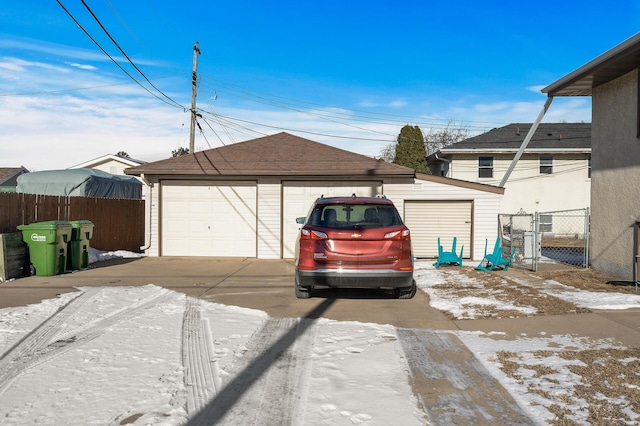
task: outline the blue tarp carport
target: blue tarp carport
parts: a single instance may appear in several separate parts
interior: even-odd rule
[[[81,169],[56,170],[26,173],[18,177],[17,181],[16,192],[21,193],[64,196],[76,196],[108,198],[142,199],[142,183],[134,177],[114,175],[106,172],[94,169],[80,168]]]

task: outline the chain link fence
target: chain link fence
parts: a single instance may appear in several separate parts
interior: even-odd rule
[[[506,252],[516,249],[512,265],[533,271],[563,268],[589,268],[589,208],[582,209],[546,212],[537,212],[533,215],[522,212],[515,214],[499,214],[499,234]]]

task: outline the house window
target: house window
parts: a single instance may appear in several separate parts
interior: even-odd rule
[[[591,155],[588,155],[587,159],[588,165],[587,171],[589,180],[591,177]]]
[[[118,173],[117,166],[110,166],[109,169],[110,171],[108,172],[112,174],[116,174]]]
[[[540,156],[540,174],[552,174],[553,172],[553,156]]]
[[[552,231],[552,222],[553,216],[551,215],[546,215],[543,214],[539,215],[539,232],[544,233],[551,233]]]
[[[493,157],[478,157],[478,178],[493,178]]]

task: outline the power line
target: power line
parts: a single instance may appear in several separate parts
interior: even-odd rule
[[[152,83],[147,77],[139,68],[130,58],[111,35],[91,9],[84,0],[81,0],[82,3],[103,31],[109,38],[118,49],[125,57],[129,63],[133,66],[148,83],[162,95],[167,99],[172,102],[177,106],[184,109],[184,107],[167,95]]]
[[[386,139],[377,139],[361,137],[353,136],[342,136],[302,130],[298,130],[289,128],[285,128],[280,126],[274,126],[241,119],[219,115],[217,116],[233,121],[238,121],[244,123],[255,125],[263,127],[276,129],[284,131],[289,131],[308,134],[319,136],[329,137],[342,139],[363,140],[375,142],[392,142],[392,140]]]
[[[148,50],[137,36],[131,29],[120,15],[115,8],[111,3],[109,0],[105,0],[105,1],[114,14],[120,22],[122,25],[137,42],[146,52],[152,56],[154,56],[153,53]]]
[[[168,104],[175,107],[179,107],[184,109],[184,107],[170,103],[164,99],[152,92],[138,81],[132,76],[99,44],[88,32],[65,7],[60,0],[56,0],[61,7],[74,22],[105,55],[132,80],[142,88],[150,94],[159,100]]]
[[[216,89],[233,96],[268,105],[280,107],[292,105],[292,107],[286,107],[295,111],[301,111],[293,107],[299,107],[306,108],[308,105],[317,107],[324,108],[323,113],[328,116],[346,116],[351,120],[373,122],[377,124],[391,124],[395,125],[399,124],[416,123],[426,127],[444,127],[457,120],[449,118],[437,118],[433,117],[429,118],[416,116],[408,116],[355,109],[349,109],[312,102],[294,99],[271,94],[264,94],[264,92],[257,92],[253,93],[247,90],[211,77],[203,77],[223,86],[221,90],[219,86],[208,86]],[[471,130],[484,130],[490,127],[508,124],[503,122],[486,122],[463,120],[460,122],[473,123],[477,123],[479,126],[460,126]],[[336,108],[349,111],[348,114],[330,110]]]

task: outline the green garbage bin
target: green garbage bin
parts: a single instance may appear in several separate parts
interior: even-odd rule
[[[89,250],[90,248],[89,241],[92,237],[94,225],[91,221],[85,220],[77,220],[68,222],[71,226],[71,237],[69,241],[67,250],[68,254],[67,259],[67,269],[71,270],[86,269],[89,265]]]
[[[17,227],[23,233],[23,241],[28,245],[31,268],[31,273],[40,276],[50,276],[66,272],[67,256],[67,244],[71,235],[71,225],[65,221],[49,221],[45,222],[38,222],[26,225],[21,225]]]

